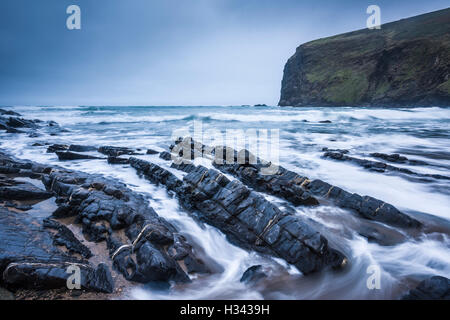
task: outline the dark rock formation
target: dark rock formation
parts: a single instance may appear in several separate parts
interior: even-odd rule
[[[0,115],[4,115],[17,116],[22,116],[19,113],[9,110],[0,109]]]
[[[69,145],[59,144],[53,144],[47,147],[47,153],[55,153],[57,151],[67,151],[69,149]]]
[[[44,200],[49,198],[53,196],[53,193],[43,190],[28,182],[23,182],[10,179],[0,179],[0,200]]]
[[[125,158],[117,157],[113,156],[109,156],[107,160],[108,163],[111,164],[129,164],[129,159]]]
[[[100,264],[96,269],[87,264],[65,263],[51,263],[29,262],[10,263],[3,273],[3,280],[9,285],[17,287],[35,289],[48,289],[63,288],[67,286],[67,280],[70,275],[67,271],[70,266],[77,266],[80,270],[80,289],[108,293],[112,293],[114,289],[114,283],[108,269],[104,264]]]
[[[325,106],[348,105],[354,106],[369,105],[407,106],[414,105],[450,105],[450,41],[448,36],[450,32],[450,8],[382,25],[380,29],[364,29],[306,43],[298,47],[295,53],[285,65],[279,106],[305,106],[316,105]]]
[[[240,282],[249,283],[255,283],[262,279],[267,277],[268,276],[264,269],[262,265],[254,265],[246,270],[243,274],[240,280]]]
[[[409,292],[409,293],[402,297],[403,300],[450,300],[450,280],[444,277],[438,276],[433,276],[423,281],[414,289]]]
[[[58,151],[63,151],[82,152],[86,152],[97,151],[97,148],[92,146],[75,145],[57,144],[53,144],[47,147],[47,153],[54,153]]]
[[[75,145],[70,145],[68,149],[69,151],[78,152],[86,152],[97,151],[97,148],[93,146]]]
[[[389,162],[399,163],[411,165],[428,165],[428,163],[424,161],[418,160],[412,160],[398,154],[387,154],[381,153],[375,152],[377,153],[370,153],[370,156],[375,158],[379,158]],[[328,150],[331,151],[333,150]]]
[[[45,167],[33,162],[14,159],[0,152],[0,165],[4,167],[19,168],[22,174],[39,174],[48,191],[40,190],[47,195],[55,195],[58,208],[53,214],[53,218],[75,217],[75,224],[80,227],[88,241],[98,242],[106,241],[110,256],[115,267],[128,280],[141,282],[156,281],[189,281],[188,273],[209,273],[209,268],[194,254],[194,247],[183,237],[179,235],[176,228],[156,214],[144,196],[135,193],[116,180],[56,167]],[[56,279],[46,279],[51,283],[61,284],[63,280],[61,276],[67,263],[74,261],[84,265],[88,263],[83,260],[93,254],[63,224],[53,219],[46,219],[42,222],[29,220],[25,215],[16,216],[23,218],[20,224],[9,216],[7,220],[0,222],[6,231],[0,229],[0,241],[2,235],[8,234],[13,240],[4,241],[4,250],[0,248],[0,252],[7,252],[4,268],[12,261],[21,261],[22,253],[28,265],[13,266],[8,274],[9,283],[21,286],[27,281],[42,283],[48,271]],[[87,265],[85,272],[86,279],[91,279],[85,284],[88,288],[102,279],[108,279],[102,269],[96,271]],[[8,228],[27,230],[32,227],[33,234],[24,234],[20,232],[8,232]],[[27,247],[23,242],[33,238],[33,244]],[[45,238],[40,242],[36,237],[41,235]],[[28,257],[36,264],[29,264]],[[64,253],[58,247],[65,247]],[[20,242],[15,248],[14,241]],[[11,258],[11,254],[20,256]],[[54,258],[49,263],[49,256]]]
[[[190,279],[177,261],[169,255],[166,248],[177,240],[179,244],[178,248],[183,248],[188,254],[189,258],[201,265],[202,263],[194,254],[189,243],[185,240],[181,241],[177,235],[178,231],[171,224],[159,217],[156,213],[148,204],[144,197],[133,192],[117,181],[99,176],[55,168],[51,173],[43,178],[44,185],[57,194],[60,208],[54,215],[59,216],[76,216],[76,221],[81,224],[84,233],[88,240],[96,242],[107,241],[115,267],[129,280],[142,282],[155,281],[186,281]],[[127,238],[120,237],[120,230],[124,230]],[[136,258],[132,257],[136,254]]]
[[[31,217],[24,213],[12,212],[0,206],[0,274],[2,274],[2,281],[12,288],[23,287],[21,288],[45,289],[62,288],[66,287],[68,276],[67,270],[69,266],[74,265],[80,267],[81,275],[81,285],[84,289],[109,293],[113,291],[114,284],[107,268],[100,266],[96,269],[86,261],[68,255],[54,246],[54,239],[52,233],[45,230],[40,220]],[[74,236],[69,235],[70,231],[66,230],[67,239]]]
[[[438,174],[427,174],[415,172],[409,169],[403,168],[398,167],[387,164],[383,162],[375,161],[353,157],[340,152],[328,151],[324,153],[324,158],[330,158],[335,160],[352,162],[364,168],[369,170],[383,173],[388,171],[393,172],[424,178],[430,178],[437,179],[450,180],[450,177]],[[394,157],[391,155],[385,158],[391,159],[398,162],[404,161],[404,162],[408,161],[406,157]],[[384,157],[384,155],[375,153],[376,157]]]
[[[164,152],[161,152],[159,157],[164,160],[168,161],[171,160],[172,157],[170,153],[166,151],[162,151]]]
[[[19,114],[11,111],[7,111],[3,110],[0,114],[0,130],[4,130],[8,133],[18,133],[27,134],[31,137],[36,137],[40,136],[40,132],[44,131],[53,136],[57,135],[61,132],[67,132],[67,130],[63,129],[57,124],[52,121],[46,122],[36,119],[32,120],[21,118]]]
[[[54,152],[57,154],[59,160],[64,161],[76,160],[89,159],[102,159],[98,157],[85,154],[77,153],[69,151],[63,151],[65,152],[59,151]]]
[[[59,222],[53,219],[48,218],[43,221],[44,228],[50,229],[56,231],[53,237],[53,244],[66,247],[70,251],[68,252],[79,254],[84,258],[88,259],[92,256],[92,252],[76,238],[72,232],[66,226]]]
[[[186,208],[200,213],[199,218],[209,224],[216,227],[226,234],[229,241],[244,248],[280,257],[297,267],[300,271],[306,274],[321,270],[327,267],[339,268],[346,264],[346,258],[339,252],[329,247],[327,240],[299,217],[283,212],[260,195],[250,190],[238,181],[231,181],[218,171],[200,166],[196,168],[193,164],[173,163],[173,167],[188,173],[182,181],[170,172],[153,163],[132,157],[130,161],[131,166],[151,181],[158,184],[162,184],[176,193],[182,205]]]
[[[152,155],[157,154],[160,152],[150,149],[149,148],[146,152],[146,154]]]
[[[117,157],[123,155],[135,155],[137,154],[135,150],[130,148],[124,147],[104,146],[103,146],[99,148],[98,151],[99,152],[106,155],[111,156]]]
[[[247,150],[236,151],[230,148],[219,147],[219,151],[211,149],[188,137],[183,140],[177,140],[172,149],[176,154],[185,153],[189,154],[185,159],[191,159],[195,157],[205,155],[205,150],[214,155],[213,165],[222,171],[236,176],[244,183],[258,190],[284,198],[296,205],[303,204],[319,204],[318,200],[333,200],[337,206],[355,211],[364,218],[402,227],[417,227],[421,225],[418,221],[408,216],[389,204],[369,196],[361,196],[356,193],[352,194],[338,187],[329,184],[321,180],[311,180],[279,166],[275,173],[266,174],[267,164],[262,160],[254,158],[251,162],[247,161],[251,155]],[[233,163],[228,164],[222,159],[227,159]],[[228,157],[224,154],[222,152],[228,153]]]

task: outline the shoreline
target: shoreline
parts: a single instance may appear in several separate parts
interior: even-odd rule
[[[1,176],[3,177],[0,181],[11,180],[9,184],[23,187],[32,194],[41,194],[47,192],[52,192],[58,206],[55,212],[48,212],[58,221],[64,225],[68,226],[72,224],[65,221],[68,217],[81,217],[86,213],[90,211],[84,206],[79,204],[78,201],[74,202],[67,197],[73,198],[75,191],[83,195],[80,199],[82,202],[85,194],[88,193],[88,197],[94,192],[93,201],[98,201],[101,208],[101,198],[105,196],[109,197],[106,203],[110,203],[110,201],[121,201],[124,194],[138,201],[146,201],[140,196],[136,195],[133,191],[129,190],[121,183],[110,178],[106,178],[100,175],[87,174],[49,165],[41,165],[31,161],[19,160],[2,153],[1,163],[3,163]],[[116,263],[114,256],[111,262],[110,257],[115,253],[120,246],[120,243],[132,242],[138,240],[140,233],[144,232],[146,224],[142,222],[138,222],[139,226],[136,228],[131,227],[134,222],[128,222],[128,231],[124,234],[119,235],[117,232],[123,229],[119,221],[112,221],[113,216],[108,218],[108,213],[102,213],[109,223],[93,230],[91,227],[94,220],[90,219],[87,214],[88,221],[81,220],[81,227],[75,228],[69,228],[69,230],[76,239],[81,239],[80,243],[85,243],[89,249],[98,260],[94,264],[98,266],[101,260],[103,262],[108,261],[107,268],[114,276],[114,282],[121,283],[117,289],[123,289],[128,286],[137,285],[128,282],[119,274],[115,270],[112,262]],[[186,269],[186,264],[179,262],[182,260],[177,260],[177,254],[171,255],[165,246],[167,245],[167,237],[175,239],[174,234],[175,229],[163,221],[161,227],[167,228],[163,230],[157,228],[143,238],[144,242],[135,250],[139,250],[144,247],[148,250],[157,249],[151,254],[162,253],[163,261],[167,262],[173,272],[170,276],[164,272],[159,275],[168,279],[174,276],[178,277],[178,281],[184,282],[182,273],[197,272],[204,272],[209,273],[208,269],[213,269],[211,265],[194,264],[190,263],[191,270]],[[90,299],[119,298],[123,291],[119,294],[116,290],[114,294],[84,293],[80,296],[76,294],[68,293],[61,289],[42,291],[25,290],[21,289],[17,291],[19,299],[64,299]],[[108,155],[108,162],[128,163],[126,157],[143,153],[133,149],[122,147],[104,147],[97,149],[103,156]],[[53,148],[58,156],[58,152],[63,153],[65,157],[76,159],[91,147],[87,146],[76,146],[75,151],[71,151],[71,146],[62,146],[54,145]],[[46,189],[37,190],[27,184],[15,180],[19,177],[27,177],[34,180],[39,179],[43,181]],[[30,135],[36,127],[44,125],[41,121],[32,122],[18,117],[20,123],[25,126],[19,130],[29,130]],[[15,200],[14,206],[7,207],[4,202],[1,206],[10,212],[26,214],[27,209],[22,212],[21,206],[26,205],[19,200]],[[118,256],[122,262],[117,262],[120,271],[120,264],[125,262],[124,266],[128,263],[128,258],[135,259],[134,253],[120,252],[115,256]],[[153,223],[161,219],[154,220],[156,214],[149,211],[143,219],[150,219]],[[65,130],[54,123],[49,122],[48,125],[49,130]],[[89,245],[87,245],[86,238],[82,239],[82,231],[94,240],[94,245],[89,241]],[[211,224],[223,230],[227,230],[228,226],[217,225],[215,221],[211,220]],[[153,234],[159,232],[161,238],[157,238],[152,240],[146,239]],[[176,243],[181,244],[181,249],[186,250],[183,244],[186,240],[178,238]],[[130,278],[134,278],[127,271],[125,266],[121,272]],[[144,274],[135,278],[144,282],[151,278],[142,278]],[[187,206],[196,205],[194,201],[188,200]],[[150,175],[150,179],[156,179],[158,175]],[[23,190],[19,188],[15,195],[19,195]],[[99,243],[105,243],[106,240],[107,246],[103,245],[99,247]],[[112,240],[111,235],[114,235],[119,238]],[[195,254],[191,252],[193,260],[196,260]],[[169,257],[172,257],[174,264],[171,264]],[[160,246],[159,249],[154,247],[155,243]],[[77,212],[73,216],[72,208]],[[176,252],[180,249],[172,246]],[[241,175],[240,180],[247,179]],[[107,190],[107,187],[113,186],[111,190]],[[159,155],[164,157],[164,151]],[[155,269],[149,269],[152,274]],[[139,166],[147,164],[141,162]],[[118,276],[123,282],[117,280]],[[88,186],[86,181],[91,181]],[[201,211],[201,206],[196,209]],[[118,224],[113,228],[112,224]],[[174,243],[171,239],[168,243]],[[184,199],[189,199],[188,195]],[[186,183],[182,181],[177,183]],[[125,205],[122,202],[120,206]],[[127,223],[123,220],[121,223]],[[203,257],[205,261],[209,260]],[[88,260],[91,264],[94,262]],[[239,194],[231,194],[235,196]],[[105,234],[105,226],[107,231]],[[168,234],[172,232],[172,236]],[[141,259],[141,262],[146,261]]]

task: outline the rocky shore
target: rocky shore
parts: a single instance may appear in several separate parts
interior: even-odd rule
[[[0,299],[115,299],[124,297],[127,288],[152,282],[177,285],[194,281],[198,275],[211,275],[218,271],[198,245],[183,235],[183,231],[163,218],[150,206],[147,198],[116,179],[16,158],[0,149],[0,284]],[[280,258],[307,276],[313,273],[330,272],[347,268],[352,262],[342,249],[338,248],[307,219],[267,199],[264,194],[283,199],[293,206],[312,206],[331,205],[352,211],[358,218],[378,226],[376,232],[361,228],[361,234],[380,243],[388,238],[383,225],[402,230],[421,231],[424,223],[402,212],[390,204],[378,199],[349,192],[321,180],[313,180],[281,167],[274,174],[262,174],[270,164],[261,159],[250,160],[253,156],[246,150],[237,151],[229,148],[212,148],[186,138],[178,140],[160,155],[178,175],[151,161],[140,159],[139,155],[160,153],[153,150],[141,150],[119,146],[95,146],[47,144],[47,152],[56,154],[60,161],[83,160],[100,160],[110,163],[112,170],[115,165],[130,166],[151,183],[161,185],[175,195],[182,207],[193,217],[220,230],[230,242],[248,251],[254,251],[266,256]],[[37,137],[45,132],[55,136],[65,130],[53,122],[26,119],[12,111],[0,110],[0,131]],[[448,299],[449,280],[433,277],[405,295],[405,299]],[[256,282],[267,277],[264,266],[254,265],[242,275],[242,283]],[[80,271],[80,289],[68,289],[68,280],[74,268]],[[207,168],[193,163],[196,157],[211,158],[214,168]],[[378,154],[387,161],[410,161],[398,157]],[[223,155],[232,154],[233,164],[225,162]],[[35,211],[40,211],[40,215],[30,215]],[[51,205],[40,206],[43,202]]]

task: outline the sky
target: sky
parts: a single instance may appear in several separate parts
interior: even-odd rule
[[[27,105],[238,105],[263,103],[276,106],[279,99],[284,64],[301,43],[349,31],[365,28],[368,15],[365,11],[370,4],[378,5],[381,10],[381,22],[384,23],[448,7],[448,0],[370,1],[360,0],[344,1],[316,0],[312,1],[290,0],[32,0],[0,0],[0,106]],[[81,30],[68,30],[66,26],[67,15],[66,10],[69,5],[78,5],[81,10]]]

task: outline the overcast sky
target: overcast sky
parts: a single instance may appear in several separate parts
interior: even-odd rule
[[[234,105],[264,103],[274,105],[278,102],[284,64],[300,44],[311,40],[365,27],[367,17],[366,8],[371,4],[379,4],[383,23],[448,7],[448,0],[372,1],[231,0],[0,0],[0,105]],[[66,9],[71,3],[81,7],[81,30],[67,30],[66,25]]]

